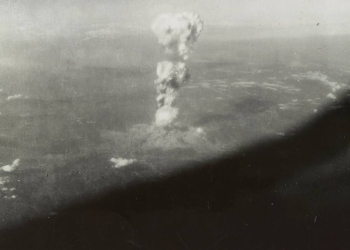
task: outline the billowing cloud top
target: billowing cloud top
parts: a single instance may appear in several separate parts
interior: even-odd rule
[[[162,14],[156,18],[152,25],[152,31],[157,35],[159,43],[165,46],[166,53],[173,54],[180,56],[183,60],[187,60],[191,51],[192,44],[196,42],[197,38],[200,34],[203,28],[203,22],[197,14],[189,12],[183,12],[185,13],[173,14]]]

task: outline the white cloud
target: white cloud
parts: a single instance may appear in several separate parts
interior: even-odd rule
[[[201,133],[199,134],[204,133],[204,130],[200,127],[199,127],[196,129],[197,133]]]
[[[306,79],[320,82],[331,89],[334,93],[335,92],[338,90],[339,90],[345,86],[344,84],[340,84],[336,82],[333,82],[329,80],[327,75],[320,73],[322,72],[315,71],[317,72],[309,71],[306,73],[299,74],[295,74],[291,77],[293,77],[297,79]]]
[[[20,160],[21,159],[17,159],[10,165],[6,165],[0,168],[2,170],[6,172],[12,172],[19,166]]]
[[[110,161],[116,164],[115,165],[114,167],[117,168],[129,165],[134,163],[138,161],[136,159],[132,159],[116,158],[112,158]]]
[[[330,93],[326,96],[329,98],[334,100],[337,99],[335,95],[331,93]]]
[[[0,185],[3,185],[9,182],[9,177],[5,176],[7,177],[0,177]]]
[[[21,99],[24,97],[20,94],[18,94],[16,95],[9,96],[5,99],[8,100]]]
[[[254,86],[258,83],[254,82],[249,82],[239,81],[241,82],[237,82],[231,83],[231,86],[238,87],[240,87],[249,88]]]

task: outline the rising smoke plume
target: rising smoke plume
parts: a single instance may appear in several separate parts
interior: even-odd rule
[[[190,76],[185,64],[185,62],[189,57],[194,43],[197,39],[203,27],[203,22],[197,14],[185,12],[186,13],[174,14],[163,14],[158,17],[152,25],[152,30],[158,38],[158,42],[164,46],[166,53],[171,55],[173,61],[165,61],[158,63],[157,70],[157,74],[158,78],[155,82],[158,96],[157,99],[158,109],[156,113],[156,117],[155,126],[164,127],[171,125],[178,115],[178,108],[175,107],[174,104],[179,88],[188,81]]]

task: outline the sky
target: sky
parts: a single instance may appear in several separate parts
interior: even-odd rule
[[[5,36],[13,34],[25,34],[32,30],[55,34],[67,32],[76,26],[112,23],[127,27],[137,27],[141,29],[148,29],[152,21],[158,14],[172,12],[193,11],[199,13],[206,25],[219,26],[268,27],[293,27],[313,25],[328,27],[334,27],[343,33],[347,33],[350,22],[350,1],[346,0],[219,0],[215,1],[203,0],[74,0],[0,0],[0,36]]]

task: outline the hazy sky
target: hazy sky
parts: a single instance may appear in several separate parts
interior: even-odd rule
[[[136,26],[140,28],[148,28],[153,18],[158,14],[166,12],[193,11],[199,13],[206,24],[237,26],[253,26],[282,27],[317,24],[324,25],[342,25],[350,23],[350,0],[219,0],[215,1],[203,0],[89,0],[0,0],[0,31],[4,31],[0,35],[4,35],[13,32],[25,32],[31,29],[39,29],[49,32],[62,31],[76,25],[106,23],[115,23],[127,26]]]

